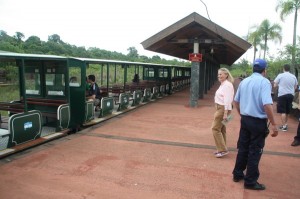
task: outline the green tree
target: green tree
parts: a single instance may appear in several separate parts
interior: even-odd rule
[[[24,48],[25,52],[29,53],[33,53],[42,54],[43,52],[42,42],[39,37],[35,36],[30,36],[24,43]]]
[[[256,53],[258,49],[257,50],[257,46],[260,46],[261,44],[261,34],[258,30],[258,27],[256,26],[254,26],[251,28],[256,30],[252,30],[249,34],[248,37],[248,41],[252,44],[254,48],[253,59],[254,61],[256,58]]]
[[[292,58],[292,63],[291,72],[293,72],[294,73],[296,65],[295,61],[296,47],[296,40],[297,32],[296,34],[297,26],[297,13],[299,9],[300,11],[300,0],[279,0],[277,5],[276,7],[276,11],[280,10],[280,17],[283,22],[285,18],[285,17],[293,13],[294,13],[294,20],[293,35],[293,39]]]
[[[134,47],[130,47],[127,49],[128,53],[127,56],[133,61],[137,59],[139,57],[138,52],[138,50]]]
[[[48,36],[48,41],[50,41],[56,43],[62,43],[60,36],[58,34],[55,34]]]
[[[60,44],[53,41],[47,41],[44,45],[43,47],[44,51],[46,54],[59,55],[68,55],[67,51],[64,47],[64,46]]]
[[[9,41],[10,36],[6,34],[8,33],[7,32],[2,30],[0,30],[0,41]]]
[[[296,76],[298,76],[299,67],[300,63],[300,38],[298,35],[298,43],[295,48],[291,44],[287,44],[281,51],[279,51],[278,57],[281,59],[285,60],[287,62],[292,62],[292,52],[294,48],[295,50],[295,71],[294,71]]]
[[[23,41],[21,40],[25,38],[24,34],[20,32],[16,32],[14,36],[14,37],[20,45],[21,42]]]
[[[16,40],[12,37],[8,35],[5,31],[1,30],[0,31],[0,50],[8,51],[13,52],[22,52],[22,49],[17,45],[16,44]]]
[[[281,43],[282,37],[282,32],[281,34],[282,29],[280,25],[276,23],[272,25],[268,19],[264,19],[258,28],[258,31],[262,38],[261,38],[264,43],[264,48],[263,46],[264,51],[264,55],[263,57],[265,60],[266,52],[268,49],[268,40],[271,40],[275,42],[278,41]]]
[[[161,63],[161,57],[157,55],[153,55],[155,56],[152,56],[152,62],[155,63]]]

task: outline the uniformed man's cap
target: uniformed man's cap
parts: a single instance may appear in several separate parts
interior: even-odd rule
[[[267,68],[267,62],[263,59],[256,59],[253,64],[253,67],[257,69],[263,69]]]

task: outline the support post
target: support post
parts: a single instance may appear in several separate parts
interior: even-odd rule
[[[204,95],[205,85],[205,62],[201,62],[200,64],[199,71],[199,99],[203,99]],[[201,53],[203,54],[206,52],[203,50],[201,50]]]
[[[191,77],[190,92],[190,107],[196,107],[198,106],[199,90],[199,62],[192,61],[191,73]],[[197,39],[197,37],[194,41],[194,53],[199,53],[199,43]]]

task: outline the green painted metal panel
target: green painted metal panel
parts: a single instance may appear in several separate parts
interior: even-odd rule
[[[141,101],[143,96],[142,91],[138,90],[136,91],[134,91],[133,94],[133,99],[132,106],[136,106],[136,105],[140,104]]]
[[[121,93],[119,97],[119,104],[118,111],[121,111],[127,109],[129,105],[129,94],[127,93]]]
[[[152,88],[152,95],[151,99],[157,99],[158,95],[158,87],[156,86]]]
[[[80,86],[78,87],[71,86],[69,87],[70,91],[70,104],[71,116],[70,127],[73,128],[77,128],[86,121],[86,115],[84,114],[86,109],[86,100],[85,96],[86,92],[86,64],[84,61],[73,59],[68,59],[68,62],[69,70],[74,70],[78,69],[78,74],[79,72],[81,76],[80,81]]]
[[[58,123],[57,130],[55,131],[60,131],[68,128],[70,123],[70,106],[67,104],[63,104],[58,107]]]
[[[94,119],[94,102],[92,101],[86,101],[86,105],[85,118],[85,122],[87,122],[93,119]]]
[[[165,94],[166,92],[166,94],[170,94],[170,88],[169,84],[166,84]]]
[[[8,147],[10,147],[24,143],[29,141],[34,140],[40,137],[42,128],[42,116],[40,111],[33,110],[35,111],[31,111],[24,113],[20,113],[12,115],[9,119],[9,125],[10,137],[8,145]]]
[[[160,86],[159,91],[159,96],[161,97],[165,95],[166,93],[166,85],[164,84]]]
[[[101,100],[101,108],[99,117],[104,117],[108,115],[112,114],[112,113],[114,106],[114,101],[113,97],[103,97]]]
[[[149,102],[151,97],[151,89],[149,88],[148,88],[144,89],[143,103],[144,102]]]

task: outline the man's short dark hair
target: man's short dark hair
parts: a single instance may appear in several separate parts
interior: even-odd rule
[[[261,74],[264,70],[265,72],[265,68],[261,69],[263,68],[253,67],[253,72],[260,73]]]
[[[89,75],[88,78],[90,80],[93,82],[95,82],[95,76],[93,75]]]
[[[290,71],[290,65],[288,64],[286,64],[283,66],[284,70],[285,71]]]

